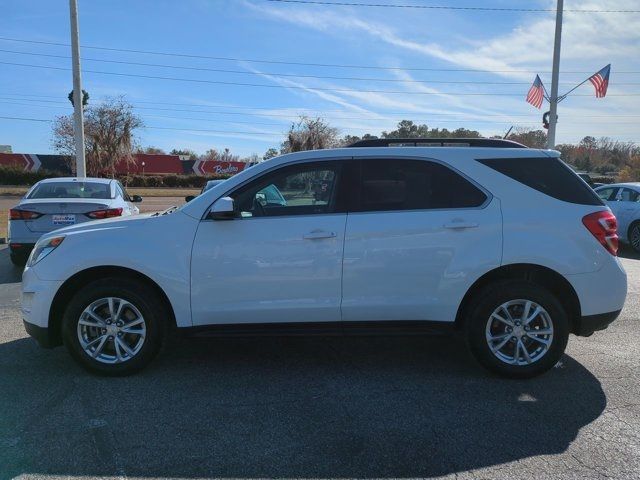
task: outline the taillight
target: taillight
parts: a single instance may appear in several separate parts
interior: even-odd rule
[[[9,214],[10,220],[33,220],[38,218],[42,216],[43,214],[36,212],[17,209],[10,209]]]
[[[617,255],[618,245],[619,242],[617,232],[617,218],[609,211],[600,211],[589,214],[583,217],[582,221],[585,226],[596,239],[604,246],[607,251],[613,255]]]
[[[124,208],[114,208],[111,209],[98,210],[86,213],[85,215],[90,218],[95,219],[102,219],[116,217],[121,216]]]

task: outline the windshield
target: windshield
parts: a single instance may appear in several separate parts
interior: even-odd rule
[[[108,183],[86,182],[69,182],[48,182],[37,185],[27,197],[29,199],[67,198],[80,198],[107,199],[111,198],[110,186]]]

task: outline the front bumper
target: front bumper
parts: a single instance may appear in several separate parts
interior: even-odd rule
[[[578,324],[574,333],[579,336],[584,336],[584,337],[592,335],[595,331],[604,330],[621,314],[621,310],[611,312],[586,316],[582,316]]]

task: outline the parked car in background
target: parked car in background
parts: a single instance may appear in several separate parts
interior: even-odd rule
[[[151,216],[107,220],[91,225],[77,225],[44,235],[38,242],[22,277],[22,310],[26,330],[44,346],[65,345],[75,360],[92,372],[108,375],[126,375],[146,366],[175,331],[224,334],[416,334],[459,330],[480,364],[500,375],[523,378],[541,374],[558,364],[571,333],[585,337],[610,325],[623,309],[627,288],[626,274],[617,256],[616,219],[600,198],[553,151],[533,149],[506,140],[474,139],[420,140],[365,140],[350,148],[304,151],[270,159],[211,188],[180,208]],[[414,146],[389,146],[392,141]]]
[[[633,183],[622,183],[606,185],[596,188],[597,195],[609,206],[616,217],[618,222],[618,229],[620,240],[630,245],[636,252],[640,253],[640,182]]]
[[[605,184],[602,183],[594,182],[590,175],[588,173],[578,172],[578,176],[584,180],[591,188],[596,188]]]
[[[129,196],[119,181],[111,179],[93,178],[56,178],[43,180],[35,184],[20,201],[16,206],[10,209],[8,235],[11,261],[17,265],[24,265],[35,243],[44,234],[63,227],[101,219],[138,214],[140,209],[133,203],[141,202],[142,198],[138,196]]]
[[[213,180],[208,180],[205,184],[202,188],[200,194],[201,194],[219,184],[225,181],[224,179],[217,179]],[[193,195],[189,195],[185,197],[185,202],[189,202],[195,198],[197,196]]]

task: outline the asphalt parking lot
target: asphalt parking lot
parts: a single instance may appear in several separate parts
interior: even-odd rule
[[[588,338],[572,337],[564,360],[548,374],[526,382],[497,379],[478,367],[457,338],[292,338],[175,340],[145,372],[129,378],[101,378],[88,375],[73,362],[64,349],[42,350],[24,334],[19,311],[20,272],[10,265],[5,247],[0,252],[0,478],[80,478],[338,477],[565,478],[640,478],[640,257],[627,254],[623,261],[629,275],[629,296],[622,316],[607,330]]]

